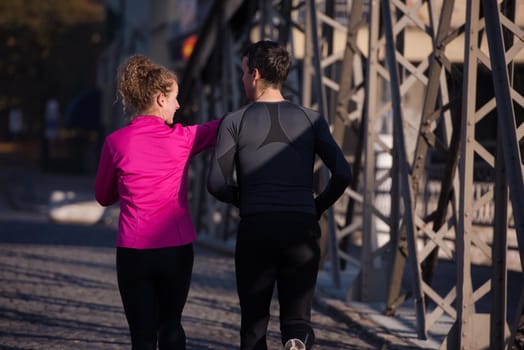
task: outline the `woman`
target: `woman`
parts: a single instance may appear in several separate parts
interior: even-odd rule
[[[120,201],[120,213],[118,231],[116,260],[119,289],[130,331],[133,350],[156,349],[157,343],[160,349],[185,349],[185,335],[181,322],[181,316],[189,290],[194,256],[192,244],[196,237],[188,208],[187,189],[187,171],[190,158],[201,151],[214,145],[219,120],[186,127],[173,123],[174,114],[180,106],[177,100],[178,86],[175,73],[141,55],[133,55],[118,70],[118,90],[124,109],[133,111],[130,124],[110,134],[105,140],[95,181],[95,196],[100,205],[107,206]]]

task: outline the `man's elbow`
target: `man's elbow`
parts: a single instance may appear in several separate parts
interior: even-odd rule
[[[345,173],[344,174],[344,180],[346,183],[346,187],[349,186],[352,180],[352,175],[350,170]]]
[[[207,190],[210,194],[214,196],[217,190],[217,186],[210,176],[208,176],[206,184]]]
[[[235,191],[231,188],[228,186],[219,185],[211,183],[208,182],[207,187],[209,193],[218,200],[222,202],[235,204],[236,205],[235,195]]]
[[[351,173],[352,172],[348,171],[346,172],[342,172],[335,174],[333,174],[333,183],[336,184],[337,189],[338,187],[342,192],[350,185],[352,178]]]
[[[214,190],[212,187],[211,189],[208,185],[207,191],[208,189],[208,193],[212,195],[214,197],[218,199],[219,199],[219,193]]]
[[[352,176],[350,168],[348,168],[344,171],[338,172],[335,176],[337,179],[339,181],[347,186],[349,185],[352,180]]]
[[[218,185],[217,183],[212,181],[208,181],[207,184],[207,189],[210,194],[221,201],[221,195],[223,191],[223,186]]]

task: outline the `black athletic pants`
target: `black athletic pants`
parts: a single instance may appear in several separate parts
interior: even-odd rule
[[[181,322],[182,313],[187,297],[190,285],[194,257],[193,246],[189,244],[184,246],[155,249],[139,249],[117,248],[116,263],[119,289],[130,331],[132,344],[132,350],[155,350],[158,346],[160,350],[184,350],[186,346],[186,337]]]
[[[298,338],[305,342],[309,350],[313,346],[315,339],[310,320],[312,304],[318,271],[320,256],[318,240],[320,229],[314,216],[306,214],[289,214],[273,213],[250,216],[241,220],[238,233],[235,258],[237,286],[241,309],[241,350],[267,350],[266,336],[270,313],[270,306],[275,284],[277,288],[280,311],[280,324],[282,343],[292,338]]]

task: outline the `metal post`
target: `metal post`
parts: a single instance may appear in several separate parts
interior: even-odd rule
[[[477,143],[475,138],[476,106],[477,69],[479,50],[479,33],[481,29],[480,4],[479,0],[468,0],[467,11],[464,65],[463,99],[461,133],[462,146],[459,166],[460,184],[458,227],[456,234],[457,278],[457,299],[456,303],[457,319],[451,330],[445,342],[448,349],[461,349],[487,346],[489,339],[488,322],[487,318],[475,313],[475,300],[473,290],[471,272],[471,250],[475,238],[472,225],[474,208],[473,201],[473,185],[475,152]]]
[[[440,15],[438,27],[434,32],[432,60],[431,60],[419,131],[411,168],[412,191],[415,204],[420,192],[422,181],[430,177],[425,166],[427,161],[430,149],[435,149],[438,144],[437,136],[434,132],[439,119],[443,119],[449,111],[449,106],[443,105],[442,100],[438,104],[439,97],[443,100],[447,101],[446,81],[442,71],[447,60],[444,52],[446,45],[445,41],[449,35],[451,15],[454,7],[454,0],[444,2]],[[434,222],[432,231],[426,231],[429,237],[426,245],[418,257],[422,263],[428,256],[424,271],[424,290],[430,289],[432,277],[436,262],[439,244],[443,244],[442,237],[449,230],[441,230],[446,220],[448,205],[450,200],[451,186],[454,175],[458,160],[458,137],[454,137],[456,141],[448,148],[447,156],[449,160],[446,166],[445,173],[449,175],[443,177],[437,210],[431,215]],[[407,294],[400,295],[402,274],[404,270],[405,258],[408,254],[406,244],[406,225],[401,232],[401,237],[395,241],[393,248],[395,254],[392,266],[392,275],[386,313],[393,314],[396,308],[408,298]],[[431,318],[426,320],[428,329],[446,310],[454,316],[451,306],[440,298],[435,301],[436,305],[444,305],[435,310]],[[434,2],[430,2],[429,6],[430,14],[429,18],[433,20]],[[435,291],[430,290],[425,294],[429,299],[438,295]],[[448,118],[442,122],[448,131],[451,126]],[[449,144],[450,140],[444,139],[441,144]],[[418,222],[422,223],[429,219],[420,218]],[[431,21],[431,28],[434,28],[434,21]]]
[[[346,156],[352,163],[352,182],[349,187],[355,191],[358,186],[362,159],[363,141],[362,123],[356,118],[351,118],[351,114],[359,113],[361,121],[364,117],[363,109],[364,101],[358,98],[362,96],[364,85],[359,83],[362,79],[362,72],[355,72],[354,67],[357,62],[361,62],[363,58],[357,46],[357,39],[358,31],[364,22],[363,17],[363,0],[354,0],[352,4],[346,30],[346,42],[342,62],[335,112],[335,118],[333,124],[333,135],[338,144],[342,147]],[[344,226],[340,240],[341,256],[348,253],[351,242],[351,235],[361,228],[354,216],[354,212],[357,199],[353,196],[348,196]],[[341,261],[341,268],[345,269],[348,258]]]
[[[388,0],[382,0],[382,16],[384,20],[384,26],[386,38],[386,55],[389,68],[394,121],[394,144],[395,152],[398,158],[399,166],[398,165],[401,194],[404,206],[404,211],[403,216],[407,234],[408,250],[413,292],[413,297],[416,309],[417,323],[417,333],[419,338],[424,339],[427,337],[425,324],[425,309],[424,296],[422,292],[420,266],[417,259],[416,234],[415,224],[413,218],[413,200],[410,179],[408,172],[409,166],[406,153],[402,112],[400,103],[401,99],[399,88],[399,82],[397,62],[395,56],[395,43],[393,35],[393,30],[391,18],[391,12]]]
[[[309,0],[308,13],[308,18],[310,23],[309,27],[311,31],[312,49],[312,55],[314,70],[314,84],[317,96],[317,109],[323,114],[324,118],[328,119],[328,114],[325,95],[325,91],[322,80],[322,71],[320,61],[319,36],[318,38],[317,25],[318,27],[316,12],[315,0]],[[338,255],[333,208],[331,206],[326,212],[328,223],[328,235],[333,277],[335,287],[340,289],[340,269]],[[329,176],[327,168],[324,166],[321,171],[322,186],[326,185],[328,176]]]
[[[378,69],[379,65],[380,33],[379,29],[380,13],[379,1],[371,0],[370,4],[368,50],[368,61],[366,71],[366,87],[365,108],[367,117],[363,118],[362,125],[364,136],[363,195],[361,269],[348,294],[348,298],[362,301],[383,300],[383,290],[373,285],[373,258],[372,253],[376,247],[376,233],[374,227],[374,210],[373,206],[375,187],[375,145],[376,139],[375,125],[378,113],[377,107],[379,74]]]
[[[517,129],[509,76],[508,75],[504,43],[510,44],[503,38],[500,17],[500,12],[496,1],[483,0],[484,12],[486,23],[486,28],[495,95],[497,103],[497,117],[499,132],[499,142],[503,155],[506,178],[510,191],[510,200],[512,204],[521,260],[521,266],[524,267],[524,216],[521,209],[524,205],[524,190],[522,162],[519,143],[517,136]],[[513,326],[513,333],[517,332],[517,326],[524,317],[522,306],[517,311],[517,319]],[[499,338],[499,343],[504,341],[504,327],[497,332],[492,334],[492,342]],[[505,280],[505,269],[503,265],[497,270],[497,278]],[[506,223],[507,218],[503,209],[501,214],[496,217],[500,220],[499,227]],[[497,290],[499,294],[506,291],[505,285],[501,285]],[[503,241],[498,244],[498,249],[506,249]],[[504,306],[505,298],[498,301]],[[503,322],[499,319],[505,315],[498,315],[498,321]],[[505,260],[498,262],[504,265]],[[501,192],[504,199],[505,192]],[[516,8],[514,2],[512,8]],[[504,235],[505,230],[500,234]],[[504,277],[500,274],[504,273]]]

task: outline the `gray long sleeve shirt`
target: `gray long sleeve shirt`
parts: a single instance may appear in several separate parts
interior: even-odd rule
[[[317,112],[287,101],[280,102],[254,102],[226,115],[220,125],[207,184],[209,192],[221,201],[232,203],[240,208],[240,216],[272,212],[297,212],[313,214],[318,217],[341,196],[351,179],[350,168],[342,152],[330,134],[328,126],[323,117]],[[331,172],[331,176],[327,185],[315,199],[313,191],[313,171],[315,155],[319,156]]]

